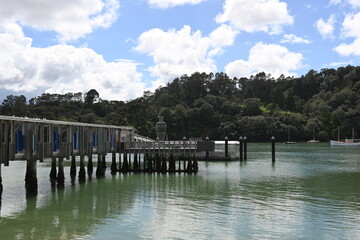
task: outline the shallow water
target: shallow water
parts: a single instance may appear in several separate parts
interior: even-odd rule
[[[38,163],[38,195],[26,198],[24,183],[25,162],[10,162],[10,167],[2,167],[3,189],[0,214],[0,227],[1,239],[360,239],[360,147],[330,147],[328,143],[286,145],[277,143],[276,164],[271,163],[270,144],[258,144],[248,143],[248,160],[244,162],[199,162],[199,174],[188,175],[184,174],[120,174],[112,176],[107,172],[106,177],[101,179],[92,178],[82,185],[76,180],[72,184],[69,175],[69,164],[65,167],[66,185],[64,189],[52,188],[49,180],[50,162]]]

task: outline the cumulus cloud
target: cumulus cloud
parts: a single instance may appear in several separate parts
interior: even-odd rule
[[[342,24],[342,32],[345,37],[360,37],[360,13],[356,13],[358,14],[351,15],[347,15],[344,20]]]
[[[157,81],[152,84],[156,87],[174,79],[176,77],[186,74],[190,74],[197,71],[202,72],[212,72],[217,70],[213,57],[222,53],[224,47],[232,45],[238,32],[231,27],[226,25],[222,25],[207,36],[202,36],[202,32],[198,31],[192,32],[190,26],[185,26],[181,29],[177,31],[173,29],[166,31],[159,29],[152,29],[141,34],[138,40],[138,44],[135,48],[136,51],[146,54],[152,57],[155,65],[148,69],[152,75],[158,77]]]
[[[349,44],[343,43],[333,49],[337,52],[337,53],[343,56],[348,56],[353,55],[360,56],[360,29],[359,25],[360,19],[360,13],[348,15],[347,15],[344,20],[342,26],[342,35],[345,37],[352,38],[356,38],[353,42]]]
[[[0,84],[2,88],[14,91],[22,91],[31,92],[37,90],[53,93],[60,93],[86,91],[93,88],[97,89],[103,99],[108,99],[127,100],[141,95],[145,87],[141,81],[142,75],[137,72],[137,63],[126,61],[106,62],[101,55],[88,48],[77,48],[71,45],[61,44],[45,48],[37,48],[32,46],[32,39],[24,36],[21,32],[14,31],[18,34],[4,33],[0,33]],[[8,28],[12,29],[16,29],[15,25],[9,25]]]
[[[273,44],[267,44],[259,42],[250,49],[249,56],[247,61],[241,59],[227,64],[225,68],[225,72],[231,77],[248,77],[257,73],[260,72],[270,73],[272,76],[277,77],[282,74],[287,75],[295,75],[289,71],[300,69],[303,67],[302,61],[304,56],[300,53],[290,52],[287,48],[279,45]]]
[[[161,8],[168,8],[177,6],[181,5],[190,4],[194,5],[205,1],[207,0],[148,0],[149,4],[154,7]]]
[[[298,43],[309,44],[311,43],[311,41],[297,36],[293,34],[285,34],[281,40],[281,43],[289,43],[294,44]]]
[[[293,17],[289,13],[287,8],[287,4],[278,0],[254,0],[250,1],[246,0],[226,0],[223,9],[224,11],[215,18],[218,23],[224,23],[229,22],[233,26],[240,30],[248,32],[252,32],[261,31],[272,34],[277,34],[281,32],[283,25],[289,25],[293,24]]]
[[[77,39],[83,37],[97,28],[104,28],[108,27],[117,19],[119,4],[118,0],[64,0],[60,1],[52,0],[44,1],[22,0],[14,0],[10,1],[6,0],[0,0],[0,22],[11,20],[11,21],[16,22],[23,26],[31,27],[39,30],[54,31],[58,33],[58,37],[60,41],[64,42]]]
[[[323,20],[322,18],[318,20],[315,24],[315,27],[324,39],[329,38],[333,38],[334,36],[334,29],[335,31],[334,25],[336,22],[336,20],[335,15],[331,15],[328,19],[327,21]]]

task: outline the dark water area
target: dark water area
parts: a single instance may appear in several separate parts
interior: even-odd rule
[[[360,239],[360,147],[330,147],[329,143],[311,144],[304,143],[291,145],[277,144],[276,163],[271,163],[270,143],[248,143],[248,160],[244,162],[199,162],[199,172],[195,174],[119,174],[112,176],[108,167],[106,177],[99,179],[88,177],[85,184],[80,184],[77,179],[72,183],[70,177],[70,163],[66,161],[65,174],[65,188],[52,188],[49,180],[50,160],[38,164],[38,192],[36,196],[26,197],[24,178],[25,174],[25,161],[10,162],[10,167],[2,167],[3,190],[0,213],[0,239]]]

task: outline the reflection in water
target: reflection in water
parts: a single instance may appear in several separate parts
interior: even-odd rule
[[[277,146],[277,160],[275,164],[271,163],[270,145],[262,144],[249,144],[248,161],[223,163],[219,162],[199,163],[200,172],[196,175],[174,174],[128,174],[112,176],[108,174],[104,179],[87,179],[85,185],[71,180],[68,167],[64,169],[66,178],[65,189],[51,188],[48,178],[49,164],[39,164],[39,188],[38,195],[26,199],[24,189],[22,163],[14,163],[11,169],[4,168],[3,175],[4,189],[0,225],[1,239],[234,239],[360,239],[360,231],[358,227],[360,221],[360,193],[359,184],[360,174],[359,149],[331,148],[324,144],[310,147],[306,144],[294,146]]]

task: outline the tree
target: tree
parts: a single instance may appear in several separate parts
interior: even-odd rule
[[[99,94],[96,89],[92,89],[88,91],[85,95],[85,102],[87,105],[91,105],[95,102],[99,100]]]

